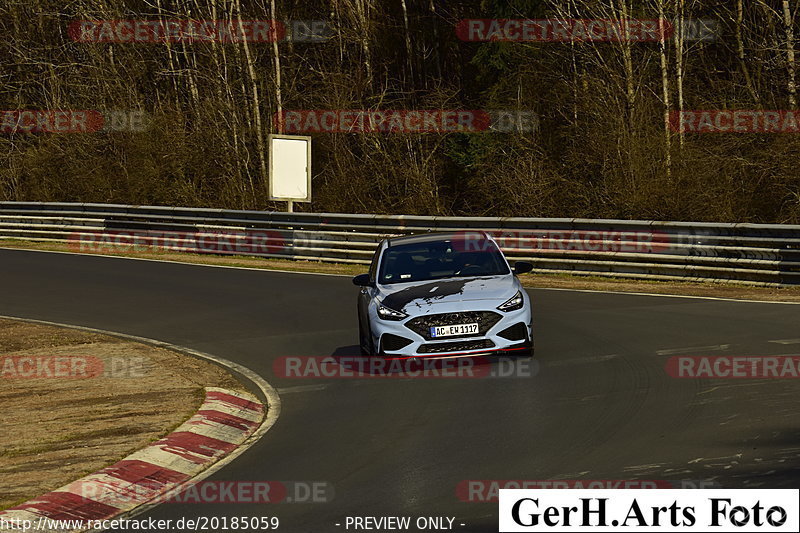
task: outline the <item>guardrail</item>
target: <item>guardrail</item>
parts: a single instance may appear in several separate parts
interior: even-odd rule
[[[296,213],[99,204],[0,202],[0,239],[66,242],[76,251],[101,252],[121,248],[139,248],[193,252],[368,264],[378,242],[388,236],[435,231],[458,231],[485,230],[494,236],[510,260],[531,261],[537,272],[664,280],[699,280],[769,286],[800,285],[800,225],[732,224],[574,219],[455,217]]]

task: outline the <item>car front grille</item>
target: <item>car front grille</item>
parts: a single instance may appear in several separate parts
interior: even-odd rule
[[[430,334],[430,327],[460,324],[476,323],[480,326],[478,333],[454,336],[457,338],[483,336],[496,324],[501,320],[502,316],[498,313],[490,311],[469,311],[465,312],[458,312],[426,315],[417,317],[410,320],[404,325],[427,340],[433,340]]]
[[[451,342],[446,342],[423,344],[418,348],[417,353],[423,353],[427,354],[434,353],[457,352],[468,351],[483,349],[487,349],[495,347],[495,343],[487,338],[480,340],[474,340]]]

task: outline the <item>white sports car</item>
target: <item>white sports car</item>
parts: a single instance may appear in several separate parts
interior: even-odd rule
[[[388,239],[381,242],[373,257],[369,273],[353,277],[353,284],[362,287],[357,301],[361,354],[389,357],[457,357],[504,353],[511,355],[530,355],[533,348],[530,299],[516,275],[532,270],[532,264],[517,261],[512,269],[494,240],[486,232],[431,233]]]

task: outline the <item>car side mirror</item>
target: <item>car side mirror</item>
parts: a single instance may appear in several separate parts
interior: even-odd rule
[[[517,275],[523,274],[532,271],[534,267],[534,265],[528,262],[524,261],[517,261],[514,265],[514,274]]]
[[[370,279],[370,274],[360,274],[351,279],[354,285],[362,287],[372,286],[373,284]]]

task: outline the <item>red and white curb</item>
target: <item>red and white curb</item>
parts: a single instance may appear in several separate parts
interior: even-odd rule
[[[180,487],[201,476],[211,465],[232,454],[263,426],[265,408],[254,395],[217,388],[206,388],[205,401],[194,415],[170,434],[125,458],[117,463],[51,492],[0,513],[0,531],[23,531],[22,527],[14,526],[23,523],[32,524],[33,531],[62,533],[85,530],[89,528],[54,528],[51,521],[83,521],[87,524],[97,520],[105,520],[127,514],[151,502],[163,500],[165,495],[180,492]]]

